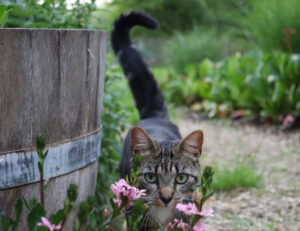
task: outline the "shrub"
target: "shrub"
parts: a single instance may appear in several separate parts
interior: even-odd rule
[[[67,4],[67,0],[47,0],[43,1],[33,0],[24,0],[20,1],[16,0],[6,0],[1,4],[0,13],[0,27],[1,25],[1,8],[5,7],[8,12],[5,22],[5,27],[49,28],[90,28],[94,27],[91,23],[92,14],[96,9],[95,0],[90,0],[90,2],[82,3],[78,0],[73,3],[71,9]]]
[[[296,116],[300,115],[300,55],[290,55],[283,53],[271,53],[263,54],[260,52],[251,52],[243,56],[237,55],[232,56],[224,61],[216,64],[208,60],[203,61],[200,66],[200,78],[202,82],[199,89],[201,96],[205,99],[219,103],[227,103],[236,109],[250,109],[252,112],[257,113],[264,117],[271,117],[274,121],[279,120],[285,115],[290,113]]]
[[[241,17],[241,22],[246,28],[245,32],[247,37],[253,40],[263,49],[269,51],[275,49],[283,51],[291,51],[299,53],[300,51],[300,0],[274,0],[271,2],[268,0],[249,0],[242,6],[243,14]]]
[[[0,5],[0,28],[4,26],[7,20],[9,10],[8,12],[8,10],[4,5]]]
[[[259,115],[265,118],[268,117],[276,121],[280,121],[285,115],[290,114],[296,116],[300,116],[300,55],[295,54],[291,55],[284,53],[277,52],[269,53],[256,52],[252,51],[244,55],[237,54],[217,63],[205,58],[200,65],[189,65],[185,67],[186,75],[181,75],[172,70],[165,71],[165,79],[160,82],[167,99],[176,104],[191,104],[205,99],[204,103],[199,107],[206,109],[215,111],[213,115],[217,114],[221,110],[229,112],[236,109],[243,109],[255,114]]]
[[[111,195],[110,184],[119,178],[119,168],[120,154],[122,153],[123,139],[121,133],[125,131],[129,123],[128,120],[129,115],[122,101],[122,96],[119,91],[115,91],[115,85],[118,80],[124,77],[119,74],[119,67],[111,63],[114,61],[111,56],[107,55],[107,63],[105,79],[105,85],[103,97],[103,103],[102,120],[103,128],[101,150],[101,155],[99,159],[99,164],[96,194],[97,201],[100,207],[109,204],[109,199]]]

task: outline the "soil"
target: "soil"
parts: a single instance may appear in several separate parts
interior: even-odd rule
[[[227,121],[199,120],[188,117],[186,118],[178,119],[177,123],[183,136],[196,129],[201,129],[204,133],[204,144],[203,153],[200,159],[202,166],[210,165],[231,168],[240,163],[248,164],[253,167],[255,171],[262,174],[262,186],[248,190],[242,189],[238,189],[228,192],[221,192],[217,193],[207,202],[206,207],[215,209],[215,217],[206,219],[205,222],[208,226],[207,231],[296,231],[300,231],[300,130],[289,133],[280,132],[277,128],[259,126],[243,125],[234,125]]]

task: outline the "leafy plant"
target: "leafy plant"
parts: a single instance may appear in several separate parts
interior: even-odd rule
[[[43,1],[33,0],[4,0],[0,6],[0,25],[7,27],[48,28],[93,28],[94,26],[92,23],[92,14],[96,9],[95,0],[91,0],[86,3],[82,3],[78,0],[71,4],[71,7],[68,6],[67,0],[47,0]]]
[[[243,56],[239,55],[235,55],[222,62],[215,64],[208,60],[204,61],[200,66],[200,77],[204,83],[199,89],[201,96],[205,99],[219,103],[228,102],[234,109],[249,109],[254,113],[258,113],[264,117],[270,117],[275,121],[282,119],[283,116],[290,113],[296,116],[300,114],[300,107],[299,103],[300,95],[300,56],[274,52],[275,53],[264,54],[260,52],[251,52]]]
[[[99,159],[99,165],[97,183],[96,196],[98,205],[102,207],[109,204],[109,199],[111,195],[110,184],[119,178],[119,173],[118,169],[123,142],[122,134],[128,126],[128,118],[129,116],[121,99],[122,96],[119,91],[115,90],[114,84],[120,80],[118,79],[125,78],[120,74],[119,67],[111,63],[113,62],[112,56],[107,56],[107,65],[105,79],[105,85],[103,99],[102,121],[103,127],[102,134],[101,155]]]
[[[300,116],[300,56],[297,54],[290,54],[278,52],[264,53],[257,51],[252,51],[244,55],[236,54],[224,60],[217,63],[205,58],[199,65],[188,65],[184,68],[187,74],[181,75],[172,70],[165,71],[165,81],[162,81],[161,86],[166,93],[166,97],[176,104],[188,104],[204,101],[195,107],[199,110],[207,110],[214,115],[227,115],[234,110],[243,110],[245,114],[257,114],[264,118],[270,118],[274,121],[281,121],[285,115],[290,114],[296,116]]]
[[[0,29],[2,26],[3,28],[7,20],[8,16],[9,10],[7,10],[6,6],[2,5],[0,5]]]

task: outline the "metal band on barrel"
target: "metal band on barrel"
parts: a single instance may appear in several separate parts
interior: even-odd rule
[[[75,171],[88,165],[96,161],[100,155],[101,139],[101,127],[95,131],[80,137],[60,142],[47,146],[48,154],[44,163],[44,179],[48,177],[52,178]],[[37,182],[40,180],[40,176],[38,168],[38,164],[39,158],[36,151],[32,149],[14,151],[7,153],[0,153],[0,189],[4,189]]]

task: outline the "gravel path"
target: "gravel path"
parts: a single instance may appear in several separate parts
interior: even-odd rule
[[[278,231],[300,231],[300,132],[286,133],[282,133],[268,128],[249,126],[235,126],[223,121],[201,121],[190,118],[178,119],[177,123],[183,136],[196,129],[203,130],[205,139],[204,144],[203,155],[201,159],[202,166],[209,165],[220,165],[228,168],[232,168],[238,163],[250,163],[263,177],[263,186],[258,189],[245,190],[239,189],[229,192],[216,193],[207,203],[207,207],[215,210],[216,217],[205,220],[208,225],[208,231]]]

